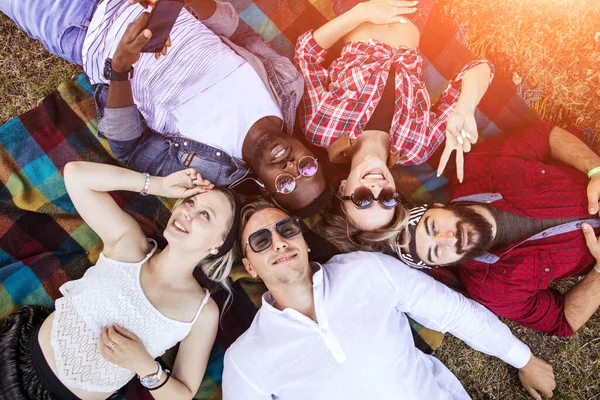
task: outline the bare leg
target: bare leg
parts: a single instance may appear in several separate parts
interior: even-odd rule
[[[366,42],[370,39],[375,39],[392,47],[398,47],[402,46],[410,49],[418,46],[420,37],[419,29],[410,21],[406,23],[395,23],[384,25],[379,25],[368,22],[363,23],[343,37],[344,44],[353,41]]]

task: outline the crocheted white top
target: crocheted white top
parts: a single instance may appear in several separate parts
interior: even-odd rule
[[[129,263],[112,260],[101,254],[95,266],[88,269],[82,278],[62,284],[60,290],[64,297],[56,301],[56,310],[51,333],[51,340],[59,379],[68,386],[93,392],[110,392],[118,390],[136,375],[133,371],[122,368],[104,359],[99,350],[101,329],[115,323],[137,335],[151,356],[156,358],[185,338],[209,299],[210,293],[206,289],[206,295],[191,323],[174,320],[165,316],[153,306],[145,295],[140,284],[140,267],[156,252],[157,244],[153,239],[147,239],[154,243],[154,249],[139,263]]]

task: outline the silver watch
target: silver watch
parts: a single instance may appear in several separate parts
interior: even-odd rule
[[[156,362],[158,369],[156,373],[147,375],[143,377],[139,377],[140,381],[140,382],[144,387],[149,388],[150,388],[156,385],[160,380],[162,376],[163,372],[163,371],[162,367],[159,362]]]

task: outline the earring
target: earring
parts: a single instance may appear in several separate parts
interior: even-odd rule
[[[307,246],[307,252],[310,252],[311,250],[311,248]]]
[[[219,250],[217,248],[213,248],[211,249],[210,250],[210,254],[214,255],[218,254]]]

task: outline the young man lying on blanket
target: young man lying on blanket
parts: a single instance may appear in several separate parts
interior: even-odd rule
[[[188,167],[196,169],[203,177],[220,186],[236,184],[249,174],[249,168],[255,172],[262,186],[278,204],[302,216],[316,214],[329,201],[330,191],[314,155],[299,141],[291,137],[297,105],[303,95],[303,79],[290,61],[273,50],[251,28],[241,25],[238,15],[231,4],[206,0],[187,0],[171,32],[172,43],[164,59],[157,59],[162,54],[139,53],[149,38],[143,31],[149,15],[144,14],[145,0],[67,0],[52,2],[42,7],[34,0],[0,0],[0,10],[11,18],[32,37],[40,39],[48,50],[74,63],[82,64],[92,84],[110,84],[105,110],[106,86],[99,86],[96,95],[99,109],[99,131],[106,136],[115,155],[122,161],[137,170],[163,176]]]
[[[447,207],[440,204],[413,208],[409,212],[409,238],[401,239],[401,243],[409,243],[401,249],[401,258],[410,265],[417,267],[459,265],[460,278],[469,295],[495,313],[528,327],[556,336],[569,336],[583,326],[600,305],[600,246],[596,236],[600,231],[599,207],[600,185],[600,157],[574,135],[550,124],[539,124],[518,135],[489,139],[465,157],[465,182],[461,184],[455,178],[450,185],[450,203]],[[549,287],[554,280],[581,275],[586,276],[564,295]]]
[[[296,61],[305,79],[306,91],[300,110],[300,121],[308,140],[318,146],[326,148],[331,161],[350,164],[350,173],[340,186],[338,191],[340,204],[330,211],[347,218],[351,230],[397,234],[404,226],[405,214],[395,207],[400,199],[389,168],[395,165],[416,165],[424,163],[445,140],[446,152],[456,151],[457,164],[462,163],[463,151],[468,152],[478,137],[474,113],[493,76],[493,68],[485,59],[469,62],[451,81],[436,103],[432,105],[423,77],[423,58],[418,47],[421,34],[434,0],[410,1],[388,0],[335,0],[336,10],[341,15],[314,31],[307,32],[299,38],[296,47]],[[341,38],[345,44],[340,55],[327,69],[322,65],[328,50]],[[463,172],[458,168],[460,180]]]
[[[539,393],[550,398],[555,385],[552,367],[542,360],[532,355],[528,347],[512,335],[509,329],[484,307],[452,290],[423,273],[413,270],[394,258],[379,253],[357,252],[335,256],[325,264],[308,263],[309,249],[302,235],[299,221],[266,201],[245,205],[241,214],[240,241],[244,265],[250,276],[262,278],[268,289],[251,326],[226,352],[223,385],[223,399],[351,399],[396,399],[400,394],[407,399],[469,399],[468,395],[458,380],[440,361],[417,350],[410,332],[407,315],[424,325],[443,332],[447,331],[464,340],[476,349],[500,358],[518,369],[521,382],[532,396],[539,398]]]

